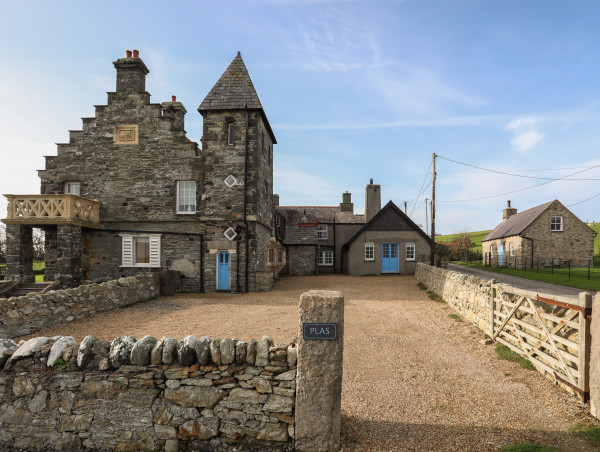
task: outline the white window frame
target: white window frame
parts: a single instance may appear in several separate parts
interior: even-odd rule
[[[317,236],[318,240],[328,240],[328,231],[327,224],[319,223],[317,226]]]
[[[374,255],[374,243],[372,242],[365,242],[365,255],[364,260],[367,261],[373,261],[375,260]]]
[[[331,250],[323,250],[318,252],[318,266],[333,266],[334,262],[333,261],[333,251]]]
[[[551,232],[562,232],[563,230],[563,217],[558,215],[552,215],[550,219],[550,228]],[[554,221],[557,220],[558,218],[558,221]]]
[[[494,246],[492,245],[490,245],[490,258],[493,259],[494,255]]]
[[[77,181],[68,181],[64,183],[64,193],[67,194],[72,194],[79,197],[81,192],[81,183]],[[75,191],[74,187],[77,187]]]
[[[186,215],[192,215],[196,213],[196,181],[186,180],[184,181],[177,181],[176,188],[176,210],[177,214]],[[192,196],[193,204],[185,204],[184,208],[191,208],[192,206],[193,210],[180,210],[180,193],[182,188],[182,184],[193,184],[193,194]],[[189,188],[186,190],[190,190]]]
[[[514,243],[510,242],[512,243],[509,243],[509,255],[510,257],[514,257]]]
[[[407,242],[405,246],[406,254],[406,261],[415,261],[416,259],[416,246],[415,242]]]
[[[160,268],[161,264],[161,234],[119,234],[122,239],[122,254],[121,267],[127,268],[134,267],[156,268]],[[147,240],[149,244],[149,263],[140,263],[136,262],[136,255],[135,251],[137,242]]]
[[[276,216],[276,227],[280,227],[280,217]]]

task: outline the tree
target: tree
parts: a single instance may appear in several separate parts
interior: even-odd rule
[[[471,240],[469,232],[465,230],[456,234],[455,238],[451,242],[447,243],[450,250],[452,260],[457,260],[464,259],[474,245],[474,244]]]
[[[35,228],[34,227],[32,236],[33,244],[33,254],[34,260],[38,260],[40,261],[44,260],[45,256],[45,232],[43,229]]]

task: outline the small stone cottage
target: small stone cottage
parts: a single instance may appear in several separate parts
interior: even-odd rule
[[[589,262],[593,260],[593,246],[595,232],[585,223],[577,217],[558,200],[554,200],[519,213],[512,207],[509,200],[507,207],[503,212],[503,221],[482,240],[482,251],[487,265],[500,266],[509,266],[523,268],[532,268],[536,266],[564,265],[570,262],[570,266],[587,266]]]

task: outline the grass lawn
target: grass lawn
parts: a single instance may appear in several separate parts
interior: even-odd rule
[[[508,268],[486,267],[476,264],[471,263],[455,262],[458,264],[470,267],[479,268],[492,272],[500,273],[545,282],[592,291],[600,291],[600,269],[594,268],[592,274],[592,279],[588,280],[587,276],[573,275],[569,278],[566,269],[555,270],[553,275],[546,271],[538,273],[536,270],[517,270]],[[583,272],[583,269],[577,269],[577,271]]]

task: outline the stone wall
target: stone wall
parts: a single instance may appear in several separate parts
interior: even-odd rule
[[[493,334],[490,329],[491,281],[473,276],[435,267],[422,263],[417,263],[415,275],[416,279],[440,297],[458,312],[463,318],[476,325],[484,332],[489,335]]]
[[[61,324],[87,317],[125,305],[141,302],[154,298],[159,295],[159,285],[151,273],[138,276],[123,278],[98,284],[83,285],[73,289],[50,291],[44,294],[29,294],[25,296],[14,297],[0,301],[0,338],[11,338],[26,335]]]
[[[268,336],[247,342],[189,336],[182,340],[146,336],[138,341],[129,335],[107,342],[88,335],[79,345],[72,337],[30,339],[15,350],[16,344],[3,343],[12,355],[0,373],[0,448],[4,450],[73,450],[83,448],[98,450],[203,450],[216,451],[242,446],[269,446],[269,450],[289,450],[293,449],[297,350],[295,344],[275,345]]]
[[[289,275],[294,276],[298,276],[315,275],[315,268],[317,256],[316,255],[316,247],[313,245],[300,245],[296,246],[288,246],[288,259]]]

